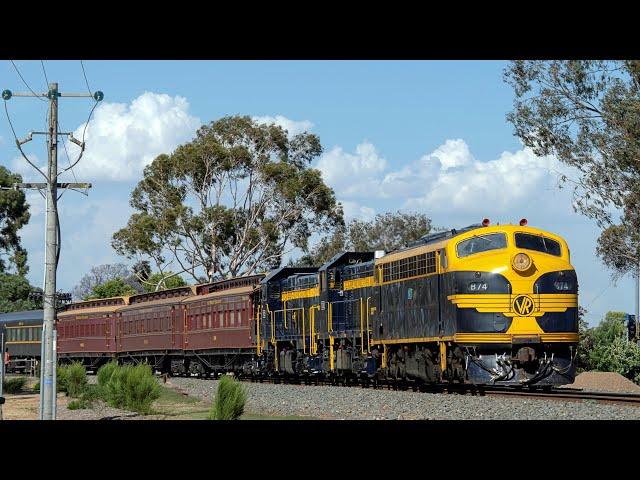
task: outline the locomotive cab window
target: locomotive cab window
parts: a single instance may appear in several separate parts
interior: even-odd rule
[[[548,237],[524,233],[515,233],[515,241],[516,247],[540,252],[556,256],[561,256],[561,248],[560,243]]]
[[[494,234],[476,235],[457,244],[456,249],[458,257],[463,258],[475,254],[488,251],[506,248],[507,246],[507,241],[506,234],[502,233],[492,233]]]

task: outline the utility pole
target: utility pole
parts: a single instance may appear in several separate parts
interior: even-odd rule
[[[41,387],[41,394],[43,398],[43,409],[41,413],[41,420],[55,420],[52,403],[56,395],[57,386],[53,385],[53,372],[55,368],[53,364],[53,333],[56,317],[55,304],[58,236],[57,229],[58,223],[57,200],[57,179],[58,169],[57,165],[58,123],[58,83],[53,83],[48,86],[55,93],[50,95],[49,132],[47,143],[48,151],[48,180],[46,190],[45,258],[45,274],[43,304],[43,321],[45,325],[43,341],[45,345],[45,358],[41,363],[43,371]]]
[[[639,327],[640,323],[640,260],[637,267],[636,275],[635,296],[635,307],[636,339],[640,340],[640,331]]]
[[[0,420],[3,420],[3,415],[2,406],[4,402],[3,391],[4,382],[5,374],[5,351],[4,332],[0,332],[0,346],[1,352],[0,357],[1,355],[0,362]]]
[[[58,176],[76,165],[84,152],[85,144],[75,139],[71,133],[66,133],[58,131],[58,98],[63,96],[68,97],[93,97],[97,103],[103,99],[103,93],[98,91],[93,94],[63,94],[58,91],[58,83],[49,83],[49,90],[46,94],[24,93],[13,93],[7,89],[1,93],[5,102],[13,96],[20,97],[48,97],[49,103],[48,132],[31,132],[23,142],[16,139],[16,145],[27,162],[45,177],[46,183],[15,184],[14,188],[19,189],[35,188],[41,191],[45,189],[46,207],[45,246],[45,268],[43,302],[43,325],[40,398],[40,420],[55,420],[57,390],[55,373],[56,365],[55,339],[56,305],[56,276],[60,247],[58,209],[57,211],[58,188],[90,188],[91,184],[77,183],[68,183],[62,184],[57,182]],[[32,163],[23,152],[21,145],[31,140],[33,134],[47,135],[48,165],[46,174]],[[60,135],[67,135],[71,141],[81,147],[81,152],[76,161],[63,171],[59,171],[57,159],[58,139]]]

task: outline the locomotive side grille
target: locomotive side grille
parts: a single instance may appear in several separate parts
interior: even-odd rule
[[[383,283],[391,282],[428,275],[436,272],[436,253],[435,251],[404,258],[394,261],[382,264],[382,279]]]

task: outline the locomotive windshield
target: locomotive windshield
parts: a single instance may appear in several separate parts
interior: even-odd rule
[[[498,249],[506,248],[507,244],[506,234],[502,233],[492,233],[494,234],[478,235],[472,237],[459,243],[456,248],[458,257],[464,257],[478,253]]]
[[[516,247],[525,249],[534,250],[556,256],[561,256],[561,248],[559,242],[543,236],[523,233],[515,233],[515,239]]]

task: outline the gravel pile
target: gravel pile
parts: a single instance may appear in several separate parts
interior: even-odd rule
[[[569,388],[580,388],[586,391],[601,391],[614,392],[635,393],[640,394],[640,387],[620,374],[611,372],[584,372],[575,377],[575,383],[565,386]]]
[[[410,419],[466,420],[470,419],[493,420],[557,420],[574,419],[589,420],[640,419],[640,407],[595,403],[591,401],[567,401],[497,397],[482,397],[466,395],[425,393],[406,391],[378,390],[353,387],[315,386],[243,382],[247,391],[247,412],[284,416],[290,415],[305,416],[321,419]],[[207,401],[212,401],[218,381],[176,377],[169,380],[168,384]]]

